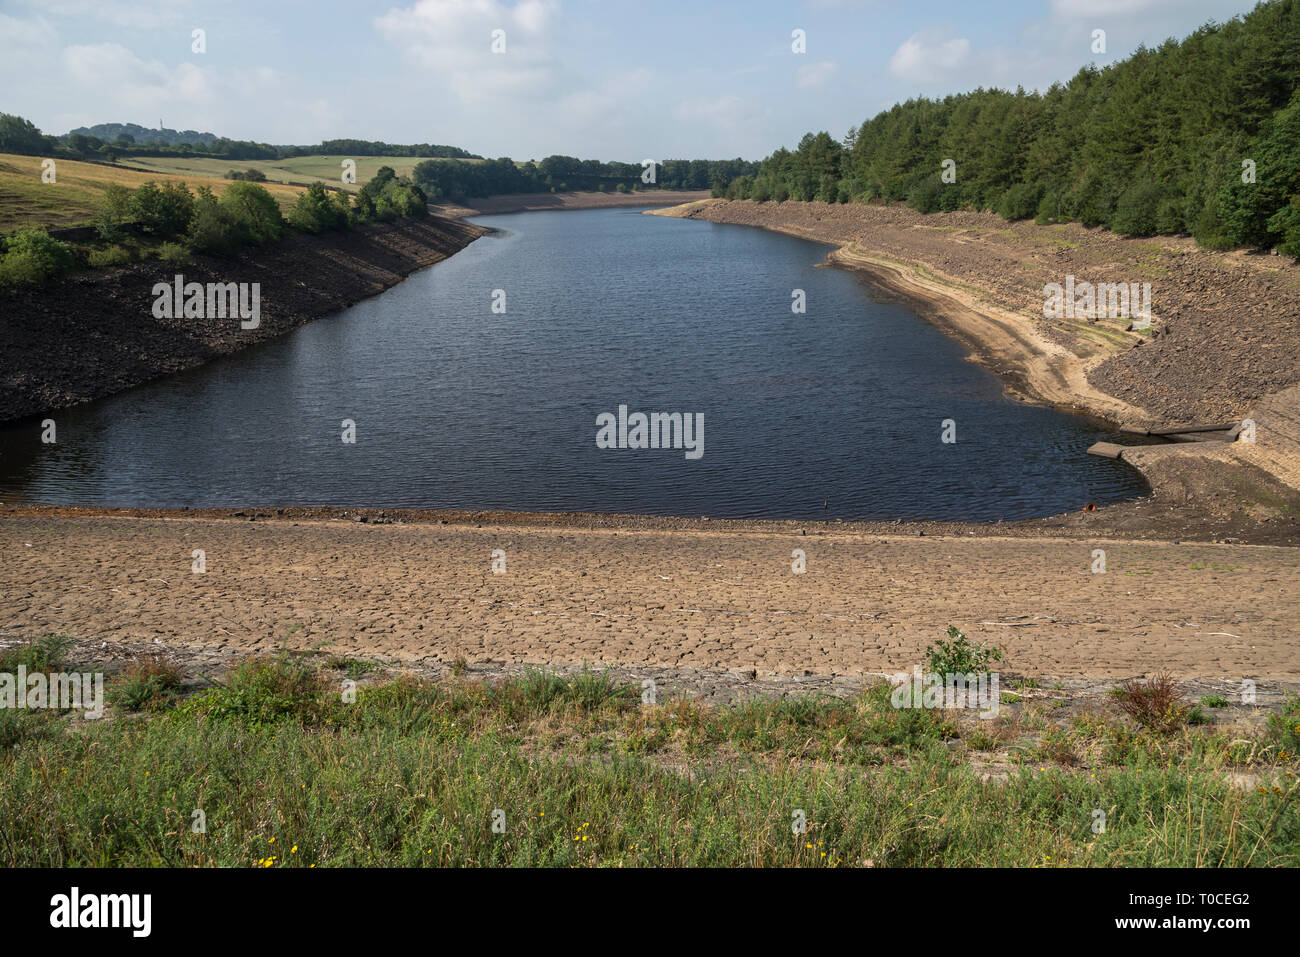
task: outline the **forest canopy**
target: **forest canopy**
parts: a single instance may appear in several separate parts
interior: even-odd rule
[[[922,212],[962,209],[993,210],[1008,219],[1036,218],[1039,222],[1076,221],[1133,236],[1189,234],[1208,247],[1274,247],[1300,257],[1300,0],[1273,0],[1230,22],[1204,26],[1180,42],[1172,39],[1101,69],[1086,65],[1066,84],[1055,84],[1043,93],[984,89],[940,99],[914,98],[869,118],[838,142],[826,132],[806,134],[794,150],[779,149],[762,162],[756,175],[738,177],[714,193],[732,198],[838,202],[903,200]]]

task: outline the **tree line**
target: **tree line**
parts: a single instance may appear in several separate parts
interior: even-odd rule
[[[647,189],[705,190],[721,187],[743,175],[752,175],[758,171],[758,163],[740,159],[715,161],[703,160],[665,160],[648,167],[641,163],[605,162],[553,154],[539,161],[518,162],[506,157],[471,164],[442,160],[427,160],[415,166],[411,176],[433,200],[462,201],[469,198],[503,194],[580,190],[618,192]],[[652,168],[654,181],[647,182],[645,173]]]
[[[477,155],[457,147],[437,144],[394,144],[356,139],[332,139],[313,145],[276,145],[231,139],[193,131],[151,130],[132,124],[100,124],[94,127],[83,127],[61,136],[44,133],[30,121],[16,115],[0,113],[0,152],[85,159],[103,159],[112,162],[126,156],[180,156],[237,160],[280,159],[311,155],[435,157],[477,159]]]
[[[1076,221],[1131,236],[1190,234],[1207,248],[1274,247],[1300,258],[1300,0],[1268,0],[1243,17],[1205,25],[1181,41],[1172,39],[1103,68],[1085,66],[1068,83],[1055,83],[1043,93],[984,89],[940,99],[914,98],[867,119],[838,142],[826,132],[806,134],[794,150],[777,149],[753,175],[741,175],[714,189],[715,195],[764,201],[882,202],[904,201],[922,212],[963,209],[992,210],[1011,220],[1033,218],[1042,223]]]

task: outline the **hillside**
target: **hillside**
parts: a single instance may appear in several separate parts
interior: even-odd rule
[[[0,234],[23,226],[66,227],[88,223],[99,210],[104,192],[110,185],[121,185],[133,189],[148,181],[184,181],[192,188],[205,184],[220,195],[230,183],[215,173],[207,175],[196,173],[175,175],[161,171],[140,171],[117,166],[60,159],[56,161],[56,183],[42,182],[41,157],[0,153]],[[266,187],[279,204],[282,213],[287,212],[303,191],[300,187],[266,183]]]

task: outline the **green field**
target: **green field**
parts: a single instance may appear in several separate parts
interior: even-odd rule
[[[537,671],[496,683],[380,677],[383,665],[310,654],[246,661],[213,683],[188,680],[166,661],[145,659],[108,681],[109,708],[97,722],[69,714],[0,709],[0,863],[7,867],[134,866],[312,867],[317,866],[1018,866],[1296,866],[1300,861],[1295,745],[1300,713],[1295,705],[1263,733],[1210,722],[1155,732],[1127,721],[1113,707],[1062,716],[1049,702],[1009,706],[995,721],[891,706],[888,685],[846,698],[806,697],[707,707],[682,698],[643,705],[640,689],[591,671],[566,677]],[[56,638],[6,651],[0,668],[69,669]],[[346,679],[362,683],[353,702],[339,693]],[[202,810],[206,830],[191,826]]]
[[[56,228],[80,225],[90,222],[99,210],[105,189],[114,183],[134,190],[146,181],[184,180],[192,189],[204,184],[220,195],[231,181],[220,178],[230,167],[209,173],[189,171],[174,175],[169,171],[140,172],[122,167],[60,159],[56,160],[56,182],[42,182],[42,157],[0,153],[0,234],[25,226]],[[266,187],[278,203],[283,214],[289,210],[303,191],[300,187],[266,183]]]
[[[371,179],[381,166],[389,166],[400,176],[410,176],[414,167],[425,159],[420,157],[379,156],[371,157],[349,157],[341,155],[303,156],[280,160],[236,160],[174,157],[128,157],[122,161],[123,165],[161,172],[189,176],[223,177],[231,170],[256,169],[264,173],[270,182],[308,184],[319,181],[331,186],[344,187],[354,191]],[[356,184],[342,183],[342,162],[346,159],[354,159],[356,163]],[[481,162],[477,160],[459,160],[463,162]]]

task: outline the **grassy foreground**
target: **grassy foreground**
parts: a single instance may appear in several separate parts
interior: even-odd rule
[[[891,706],[888,685],[852,697],[767,700],[709,709],[682,699],[644,706],[639,690],[594,672],[565,677],[538,671],[492,685],[453,678],[437,683],[406,677],[360,685],[351,704],[340,693],[350,679],[368,680],[372,665],[344,659],[285,656],[244,662],[208,689],[185,694],[173,665],[144,660],[109,682],[111,709],[98,723],[51,713],[0,710],[0,866],[815,866],[1295,866],[1300,864],[1294,737],[1300,716],[1295,706],[1257,735],[1184,724],[1164,733],[1140,728],[1111,708],[1054,723],[1049,709],[1005,708],[997,719]],[[1231,787],[1226,771],[1257,773],[1249,787]],[[24,661],[37,668],[56,663],[28,645]]]

